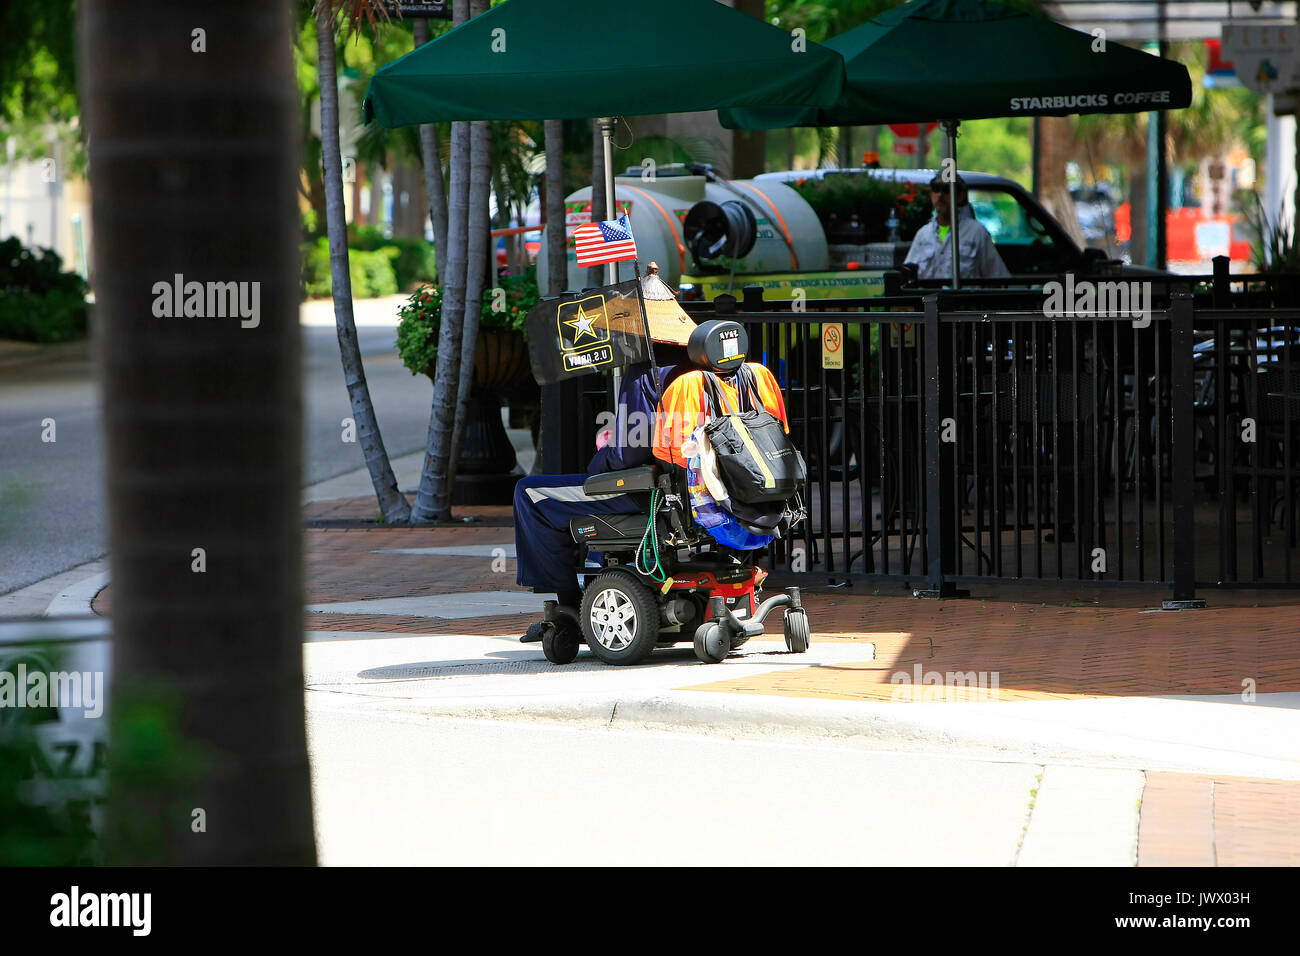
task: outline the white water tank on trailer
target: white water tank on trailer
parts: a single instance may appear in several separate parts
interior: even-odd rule
[[[719,205],[738,201],[752,212],[756,226],[753,247],[736,262],[736,274],[824,271],[830,267],[827,242],[817,215],[796,191],[781,182],[742,180],[711,184],[701,175],[674,176],[661,174],[651,181],[638,176],[616,176],[615,186],[618,209],[629,213],[643,276],[650,261],[658,262],[662,279],[675,289],[684,275],[699,275],[704,270],[689,248],[683,224],[693,207],[705,201]],[[577,290],[588,286],[587,267],[577,267],[571,235],[575,227],[591,221],[590,202],[592,189],[589,185],[566,197],[567,289]],[[549,268],[545,230],[537,262],[538,284],[544,295],[548,288]],[[633,277],[632,262],[618,263],[620,281]],[[726,259],[712,259],[702,265],[726,264]],[[704,206],[696,216],[711,210]]]

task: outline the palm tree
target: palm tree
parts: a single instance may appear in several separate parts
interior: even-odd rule
[[[338,11],[346,7],[352,30],[358,30],[364,20],[375,26],[379,17],[389,18],[381,0],[317,0],[315,7],[321,111],[321,137],[332,288],[340,353],[359,444],[386,523],[404,523],[410,519],[410,507],[399,490],[384,444],[368,388],[353,315],[338,127],[339,119],[334,25]]]
[[[439,258],[439,266],[446,247],[448,228],[448,211],[437,126],[430,124],[422,124],[419,129],[422,162],[436,254]],[[429,21],[425,18],[416,18],[413,22],[414,40],[417,47],[429,41],[430,37]],[[383,129],[377,124],[373,124],[376,128]]]
[[[87,119],[95,260],[98,265],[96,323],[107,448],[110,558],[114,591],[109,788],[104,837],[106,861],[119,864],[314,864],[315,856],[302,689],[301,372],[298,312],[298,146],[290,49],[290,3],[236,0],[205,9],[201,24],[220,53],[193,54],[188,41],[196,22],[190,7],[167,0],[81,0],[79,75]],[[178,273],[185,282],[238,283],[246,308],[236,315],[208,298],[203,317],[176,315],[170,287]]]
[[[1069,191],[1066,178],[1067,166],[1070,156],[1071,137],[1070,118],[1045,116],[1037,118],[1039,126],[1039,157],[1038,182],[1039,198],[1043,205],[1061,225],[1078,246],[1085,246],[1086,242],[1073,198]]]
[[[465,303],[460,367],[451,447],[458,452],[468,414],[469,398],[474,370],[490,236],[489,204],[492,173],[492,124],[487,121],[477,121],[471,124],[471,161],[470,165]],[[446,481],[449,512],[455,482],[456,458],[454,453],[449,459]],[[488,0],[472,0],[470,15],[474,16],[486,11]],[[505,197],[497,197],[500,203],[505,204]]]
[[[1237,144],[1248,142],[1253,127],[1260,125],[1261,97],[1246,88],[1206,89],[1202,81],[1206,65],[1206,53],[1200,44],[1172,44],[1170,55],[1188,67],[1192,83],[1192,103],[1188,108],[1167,113],[1166,148],[1170,162],[1189,161],[1223,154]],[[1093,114],[1076,117],[1074,123],[1074,140],[1087,149],[1090,160],[1108,162],[1131,171],[1129,190],[1132,230],[1131,246],[1135,263],[1146,250],[1146,221],[1141,212],[1147,207],[1147,147],[1149,113],[1129,113],[1125,114]]]
[[[470,141],[469,122],[454,122],[451,135],[447,246],[445,254],[439,249],[438,276],[443,295],[432,404],[426,451],[419,488],[410,521],[419,524],[448,519],[450,515],[451,488],[448,478],[457,411],[466,296],[466,264],[468,236]],[[470,19],[469,3],[459,2],[453,5],[453,23],[457,27]]]

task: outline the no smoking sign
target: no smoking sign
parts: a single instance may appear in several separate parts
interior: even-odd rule
[[[824,369],[844,369],[844,327],[842,323],[829,323],[822,326],[822,365]]]

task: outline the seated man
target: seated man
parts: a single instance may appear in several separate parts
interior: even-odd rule
[[[514,498],[517,582],[538,592],[556,592],[558,604],[577,609],[581,595],[577,580],[580,546],[570,537],[569,519],[590,514],[629,514],[640,510],[637,500],[625,495],[593,497],[584,493],[583,484],[589,475],[632,468],[651,463],[652,424],[656,418],[656,394],[669,389],[676,378],[689,369],[683,348],[661,345],[656,349],[660,386],[655,390],[649,365],[626,368],[613,427],[602,429],[597,438],[598,449],[584,474],[526,476],[517,483]]]

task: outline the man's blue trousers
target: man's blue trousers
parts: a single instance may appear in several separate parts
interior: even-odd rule
[[[576,590],[580,548],[572,539],[569,528],[570,518],[594,514],[605,515],[634,513],[642,510],[630,495],[591,497],[581,489],[588,474],[527,476],[518,482],[514,496],[514,513],[518,584],[531,587],[538,592],[554,592]]]

